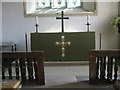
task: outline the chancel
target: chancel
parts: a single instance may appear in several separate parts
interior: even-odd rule
[[[0,10],[2,14],[0,14],[2,22],[0,29],[0,34],[2,33],[0,40],[1,40],[0,45],[1,52],[0,53],[2,64],[1,73],[3,89],[7,87],[9,89],[17,88],[26,89],[26,88],[30,89],[55,88],[79,88],[82,90],[87,89],[112,90],[120,90],[120,61],[119,63],[120,55],[120,36],[119,29],[120,3],[115,0],[111,0],[110,2],[100,2],[100,0],[34,0],[29,3],[29,0],[25,0],[25,2],[0,2]],[[11,81],[16,83],[11,87],[5,86],[5,82],[6,83]],[[15,82],[16,78],[19,83]]]

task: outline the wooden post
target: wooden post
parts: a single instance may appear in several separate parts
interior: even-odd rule
[[[26,53],[28,51],[28,47],[27,40],[27,34],[25,32],[25,39],[26,49]]]
[[[89,75],[90,83],[93,84],[97,82],[95,82],[97,78],[96,73],[97,73],[96,68],[97,70],[96,65],[96,55],[95,54],[90,52],[89,55]]]

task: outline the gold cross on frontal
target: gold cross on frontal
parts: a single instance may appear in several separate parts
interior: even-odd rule
[[[65,46],[67,45],[71,45],[71,43],[72,42],[68,41],[69,42],[65,41],[65,36],[62,35],[61,37],[61,41],[59,42],[55,42],[55,44],[61,46],[61,56],[64,57],[65,57]]]

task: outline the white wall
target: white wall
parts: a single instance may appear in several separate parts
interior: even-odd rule
[[[0,0],[0,42],[2,39],[2,2]]]
[[[29,36],[29,50],[30,48],[30,33],[35,32],[35,26],[34,28],[35,23],[35,19],[34,17],[30,18],[26,18],[24,17],[23,4],[22,2],[3,2],[2,7],[3,5],[2,12],[3,16],[2,25],[3,26],[2,33],[3,42],[8,42],[12,41],[16,43],[17,45],[17,50],[20,51],[24,51],[25,49],[25,44],[24,35],[26,31]],[[104,49],[117,48],[118,44],[117,43],[117,30],[114,29],[111,25],[111,17],[117,14],[118,12],[118,7],[117,2],[111,2],[113,3],[107,2],[108,3],[103,2],[99,2],[98,5],[98,15],[96,16],[91,16],[90,18],[91,26],[91,30],[95,30],[96,34],[96,48],[100,47],[99,46],[99,33],[103,34],[102,35],[102,48]],[[69,31],[67,32],[74,31],[78,31],[78,32],[82,31],[86,31],[86,16],[70,16],[70,19],[65,21],[65,31]],[[48,31],[50,32],[54,31],[56,32],[60,32],[60,21],[55,19],[57,17],[39,17],[39,32],[44,32]]]
[[[120,2],[119,0],[118,6],[118,8],[119,6],[118,11],[120,17]]]
[[[2,40],[2,4],[0,0],[0,43]],[[2,70],[2,55],[0,55],[0,70],[1,72]],[[0,71],[0,83],[1,81],[2,83],[2,75]],[[0,85],[0,89],[2,89],[2,84],[1,82]],[[1,50],[0,49],[0,51],[1,51]]]
[[[84,8],[84,9],[92,12],[93,10],[94,12],[94,6],[95,8],[94,4],[95,6],[94,2],[83,2],[82,4],[82,8]]]

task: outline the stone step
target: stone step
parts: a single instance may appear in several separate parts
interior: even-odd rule
[[[82,65],[89,65],[89,61],[55,61],[57,62],[50,61],[46,61],[44,62],[45,66],[69,66]]]

